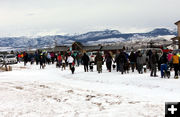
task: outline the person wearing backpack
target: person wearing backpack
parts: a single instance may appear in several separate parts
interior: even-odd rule
[[[176,53],[174,53],[172,59],[173,66],[174,68],[175,74],[174,78],[177,79],[178,79],[178,75],[179,65],[179,58]]]

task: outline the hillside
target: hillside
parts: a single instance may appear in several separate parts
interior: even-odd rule
[[[111,30],[97,31],[89,32],[84,34],[69,36],[58,35],[50,36],[38,37],[34,38],[22,37],[8,37],[0,38],[0,47],[4,47],[21,48],[35,48],[50,47],[55,45],[55,43],[59,44],[60,45],[69,45],[76,41],[78,41],[86,45],[105,44],[117,43],[122,42],[139,40],[139,41],[143,40],[154,39],[160,39],[158,38],[165,39],[169,39],[174,36],[177,35],[177,32],[164,28],[158,28],[149,32],[143,33],[121,33],[117,30]]]

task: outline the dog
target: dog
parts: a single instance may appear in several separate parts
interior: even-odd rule
[[[56,68],[60,68],[60,65],[58,61],[56,64]]]
[[[163,70],[164,74],[161,78],[167,78],[165,77],[170,78],[170,71],[168,69],[167,71]]]
[[[116,66],[117,65],[113,64],[113,70],[115,70]]]
[[[89,64],[91,65],[89,67],[91,72],[93,72],[93,64]]]
[[[165,76],[168,78],[170,78],[170,71],[168,69],[165,73]]]
[[[169,65],[167,65],[167,69],[164,69],[163,72],[164,73],[162,77],[161,75],[161,78],[167,78],[165,77],[170,78],[170,69]]]
[[[75,68],[73,65],[70,70],[71,70],[72,74],[74,74]]]
[[[167,66],[167,70],[162,71],[164,72],[164,76],[163,77],[165,78],[167,78],[165,77],[170,78],[170,70],[169,66]]]
[[[144,73],[148,72],[147,71],[146,65],[143,66]]]

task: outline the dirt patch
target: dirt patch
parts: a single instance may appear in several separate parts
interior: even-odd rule
[[[93,102],[92,104],[94,104],[98,106],[99,107],[99,111],[105,110],[104,105],[103,107],[102,103]]]
[[[21,69],[26,69],[26,67],[18,67]]]
[[[21,90],[25,89],[24,88],[19,86],[17,86],[14,88]]]
[[[55,101],[60,102],[61,102],[61,99],[57,98],[53,98]]]
[[[74,93],[74,91],[72,90],[68,90],[65,92],[70,93]]]
[[[113,96],[110,94],[105,94],[105,96]]]
[[[39,85],[39,87],[46,88],[50,88],[48,86],[44,85]]]
[[[90,95],[86,95],[86,101],[90,101],[91,99],[96,97],[97,96]]]
[[[138,101],[132,101],[127,103],[131,104],[136,104],[141,102]]]
[[[64,99],[63,102],[65,102],[69,99]]]
[[[123,102],[119,101],[115,102],[111,102],[106,100],[106,104],[107,103],[110,105],[119,105]]]
[[[52,98],[52,96],[47,96],[47,98]]]

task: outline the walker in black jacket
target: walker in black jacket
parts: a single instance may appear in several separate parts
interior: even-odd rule
[[[156,65],[158,62],[158,56],[156,52],[154,50],[153,53],[150,58],[151,70],[151,72],[150,76],[152,76],[157,77],[156,72],[157,69],[156,68],[157,65]]]
[[[89,58],[85,52],[82,58],[82,61],[84,65],[84,71],[87,72],[88,72],[88,68]]]

